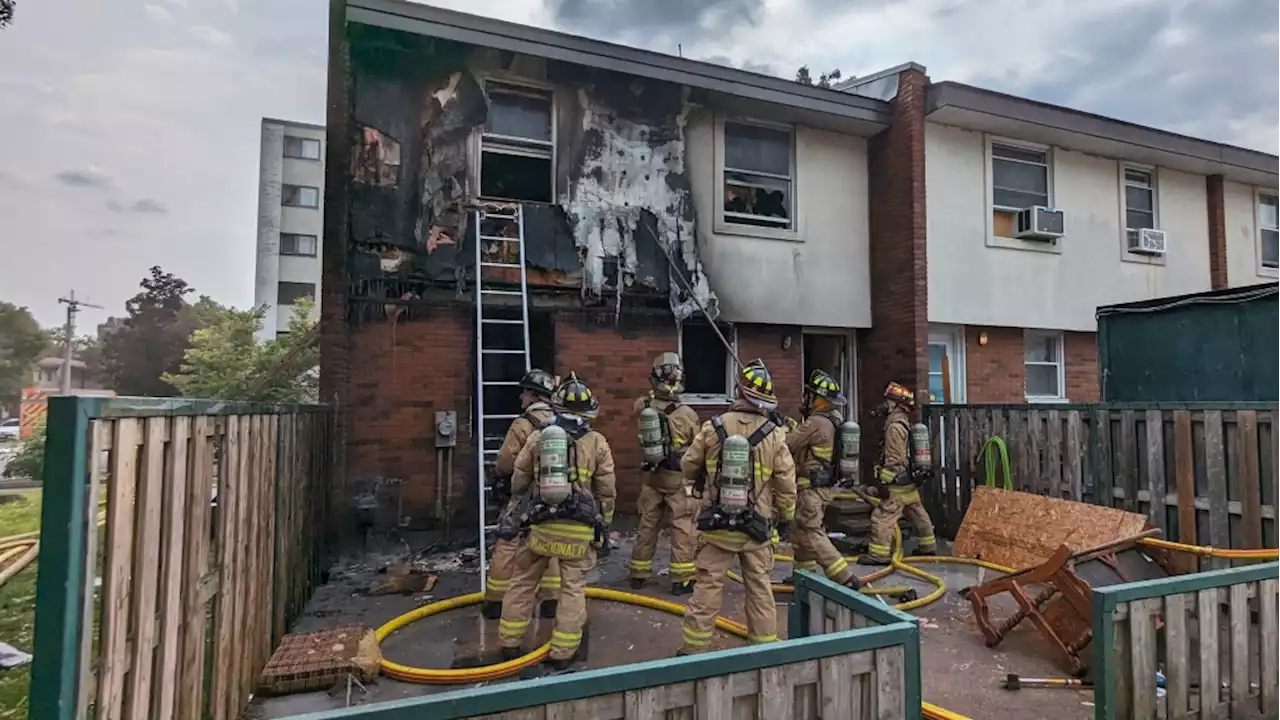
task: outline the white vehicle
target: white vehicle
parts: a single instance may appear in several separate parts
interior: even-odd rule
[[[20,419],[15,417],[0,422],[0,442],[18,441],[20,434]]]

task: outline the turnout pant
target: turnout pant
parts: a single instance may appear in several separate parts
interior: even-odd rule
[[[535,605],[539,582],[552,563],[558,562],[560,577],[558,608],[549,657],[553,660],[566,660],[572,658],[581,642],[583,627],[587,620],[585,591],[587,572],[596,564],[596,549],[588,547],[585,556],[578,558],[556,558],[536,553],[531,549],[528,542],[521,542],[515,552],[512,563],[514,569],[510,587],[504,596],[499,631],[501,646],[505,648],[519,648],[530,624]]]
[[[488,566],[485,590],[485,601],[500,603],[511,586],[514,569],[513,562],[521,542],[521,539],[505,540],[500,539],[494,545]],[[538,582],[538,593],[537,597],[539,601],[556,600],[560,593],[561,579],[558,559],[551,558],[545,573]]]
[[[684,617],[682,653],[690,654],[708,650],[714,630],[715,620],[721,608],[726,574],[734,558],[738,559],[741,566],[745,592],[745,611],[749,643],[762,643],[776,641],[776,608],[773,596],[771,574],[774,563],[774,551],[771,543],[751,550],[736,551],[728,550],[700,538],[696,559],[696,583]]]
[[[696,499],[687,495],[681,483],[672,490],[659,488],[647,482],[641,490],[637,506],[640,517],[640,524],[629,564],[630,577],[634,579],[646,579],[652,576],[653,560],[664,515],[670,518],[669,534],[671,543],[670,572],[673,583],[686,583],[694,578],[694,557],[697,549],[696,518]]]
[[[906,516],[915,526],[919,540],[919,550],[926,553],[936,552],[936,541],[932,522],[923,505],[917,488],[913,487],[895,486],[890,488],[890,498],[884,499],[873,509],[871,516],[871,535],[868,546],[868,554],[874,558],[885,559],[890,556],[893,533],[894,528],[901,517]]]
[[[794,555],[794,569],[815,572],[824,572],[829,579],[842,584],[847,583],[854,573],[848,562],[834,546],[827,536],[823,524],[826,509],[835,492],[830,488],[809,488],[799,489],[797,507],[791,539]]]

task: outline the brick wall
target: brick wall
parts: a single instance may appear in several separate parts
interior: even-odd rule
[[[400,478],[404,488],[384,488],[378,495],[381,505],[389,508],[403,492],[403,511],[417,527],[434,515],[438,489],[441,485],[434,443],[435,411],[456,410],[460,427],[453,465],[453,501],[446,510],[474,517],[469,504],[474,503],[475,451],[470,429],[473,362],[471,354],[473,321],[470,307],[435,308],[419,320],[370,323],[352,329],[349,358],[351,371],[347,391],[347,478],[351,494],[373,490],[373,477]]]
[[[1020,404],[1026,402],[1023,330],[1019,328],[968,326],[965,330],[965,362],[967,403],[999,403]],[[1067,399],[1071,402],[1097,402],[1099,398],[1096,334],[1084,332],[1063,332]],[[985,345],[979,343],[983,332],[988,339]]]
[[[803,345],[802,328],[794,326],[739,324],[737,328],[738,357],[744,364],[756,358],[762,359],[773,375],[775,392],[779,399],[779,410],[785,414],[798,418],[799,408],[804,380],[802,353]],[[791,338],[789,349],[783,350],[783,343],[786,336]]]
[[[1212,289],[1222,289],[1229,286],[1227,254],[1227,240],[1225,222],[1224,179],[1222,175],[1211,175],[1206,178],[1208,222],[1208,233],[1210,257],[1210,277]]]
[[[892,125],[868,142],[871,300],[872,328],[859,335],[858,347],[861,417],[868,420],[870,411],[882,401],[884,388],[891,381],[904,382],[917,390],[927,387],[927,285],[925,232],[924,111],[926,77],[915,69],[900,73]],[[879,446],[880,423],[864,422],[864,446],[872,448]]]

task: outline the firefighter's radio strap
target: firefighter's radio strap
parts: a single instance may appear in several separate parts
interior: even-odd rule
[[[718,482],[716,489],[716,501],[697,518],[697,527],[701,532],[730,531],[742,532],[755,542],[770,542],[774,528],[773,522],[756,511],[755,506],[754,468],[756,464],[755,459],[755,448],[778,427],[771,421],[767,420],[747,438],[751,451],[750,465],[752,478],[748,492],[748,510],[740,515],[732,516],[720,511],[718,505]],[[712,418],[711,423],[720,443],[720,453],[723,454],[724,443],[728,436],[720,415]],[[723,460],[722,456],[717,463],[717,472]],[[704,489],[700,486],[694,489],[699,493]]]

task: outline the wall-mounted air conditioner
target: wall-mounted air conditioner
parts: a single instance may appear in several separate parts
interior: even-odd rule
[[[1132,253],[1156,256],[1163,256],[1166,252],[1166,232],[1162,230],[1144,228],[1127,230],[1127,250]]]
[[[1019,211],[1016,216],[1015,237],[1019,239],[1050,242],[1062,237],[1064,233],[1064,212],[1056,209],[1043,206],[1032,206]]]

